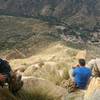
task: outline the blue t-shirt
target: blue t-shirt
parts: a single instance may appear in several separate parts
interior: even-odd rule
[[[86,86],[90,77],[92,73],[90,69],[86,67],[78,67],[76,68],[75,68],[73,72],[73,76],[75,77],[75,82],[77,87],[81,89],[87,88],[86,87]]]

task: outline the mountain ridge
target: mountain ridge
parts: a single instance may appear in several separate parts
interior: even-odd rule
[[[10,13],[18,15],[31,16],[37,16],[41,15],[46,16],[51,16],[60,18],[65,16],[70,17],[75,15],[81,11],[82,14],[86,16],[92,16],[96,18],[97,20],[98,16],[100,19],[100,1],[98,0],[87,0],[89,1],[85,0],[54,0],[56,1],[52,0],[0,0],[0,12],[2,12],[2,11],[7,13],[10,14]],[[84,8],[85,6],[85,10]]]

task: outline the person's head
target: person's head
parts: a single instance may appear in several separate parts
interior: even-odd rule
[[[81,66],[85,66],[86,62],[85,63],[85,59],[79,59],[79,65]]]

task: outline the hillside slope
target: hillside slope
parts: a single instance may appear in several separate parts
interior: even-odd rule
[[[88,16],[92,15],[96,17],[100,17],[100,1],[98,0],[87,0],[89,1],[85,0],[54,0],[56,1],[52,0],[13,0],[15,1],[11,0],[0,0],[0,8],[1,12],[4,11],[5,11],[4,13],[8,11],[8,13],[12,13],[20,15],[26,15],[30,16],[37,15],[55,16],[57,17],[66,16],[70,16],[74,15],[79,12],[81,12],[85,15]]]
[[[29,56],[34,55],[32,54],[37,54],[43,50],[47,49],[49,45],[53,43],[57,43],[58,41],[63,42],[66,44],[66,42],[70,41],[73,42],[71,45],[67,43],[67,45],[71,47],[75,42],[77,42],[81,43],[83,41],[79,39],[81,38],[85,39],[87,44],[87,46],[89,41],[90,42],[93,43],[92,41],[94,41],[94,43],[99,45],[99,39],[100,35],[99,32],[94,34],[94,32],[91,34],[90,35],[86,33],[87,34],[83,33],[81,35],[81,31],[80,33],[76,30],[73,28],[70,29],[70,31],[66,31],[65,34],[63,31],[56,29],[56,25],[50,25],[50,23],[49,22],[36,19],[30,18],[17,17],[9,16],[0,16],[0,37],[1,35],[0,42],[0,54],[5,51],[8,53],[6,54],[8,54],[14,51],[15,52],[17,48],[18,53],[19,52],[22,52],[22,55]],[[85,45],[84,47],[84,42],[81,46],[81,44],[76,44],[73,48],[81,48],[85,49],[86,47]],[[92,51],[96,50],[96,51],[100,48],[98,47],[90,47],[93,46],[89,44],[91,46],[86,48],[88,49],[92,48],[91,51],[94,50]],[[76,35],[72,33],[75,31],[77,33]],[[65,27],[66,29],[69,27]],[[62,25],[61,27],[63,27]]]
[[[10,56],[10,60],[9,61],[13,69],[19,68],[25,68],[24,73],[23,71],[22,75],[29,76],[28,79],[26,76],[26,83],[25,83],[23,88],[16,97],[16,98],[11,95],[7,90],[6,93],[4,89],[1,93],[0,99],[3,100],[7,100],[8,98],[12,100],[17,100],[15,99],[22,100],[56,100],[62,100],[58,98],[64,95],[64,92],[66,95],[66,89],[62,89],[64,88],[57,86],[60,85],[63,79],[67,79],[68,77],[68,70],[72,65],[77,63],[75,57],[77,53],[78,52],[82,50],[87,50],[87,59],[90,60],[91,58],[100,57],[100,47],[94,46],[96,45],[80,44],[81,43],[76,44],[73,42],[73,38],[71,38],[72,42],[72,43],[69,42],[64,40],[61,36],[64,33],[60,32],[57,32],[57,31],[54,25],[51,25],[47,22],[31,18],[16,17],[8,16],[0,16],[0,36],[1,34],[0,43],[0,55],[5,56],[9,55]],[[19,57],[19,59],[14,59],[15,54],[11,55],[12,51],[16,51],[17,48],[19,54],[19,52],[23,55],[25,55],[25,58],[23,59]],[[79,95],[73,94],[71,95],[70,100],[75,99],[78,97],[82,97],[79,92]],[[56,95],[58,99],[55,98]],[[48,92],[49,93],[51,94],[49,96]],[[47,92],[47,88],[49,89]],[[74,37],[73,35],[70,36]],[[50,83],[48,81],[49,79]],[[35,87],[36,89],[33,88]],[[4,95],[3,93],[4,90]],[[4,97],[6,96],[7,98]]]
[[[33,51],[30,49],[34,48],[33,53],[37,52],[42,47],[46,48],[45,47],[50,43],[56,41],[54,42],[58,41],[58,37],[57,39],[56,34],[52,34],[56,32],[55,28],[52,25],[51,28],[47,22],[45,22],[38,20],[30,18],[17,17],[7,16],[0,16],[0,36],[1,34],[0,43],[0,51],[4,50],[4,51],[8,50],[6,51],[12,50],[16,48],[16,49],[20,49],[21,50],[25,53],[28,51]]]

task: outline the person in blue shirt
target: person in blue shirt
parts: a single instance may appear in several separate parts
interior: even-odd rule
[[[79,65],[73,69],[73,75],[75,84],[77,88],[81,89],[85,89],[87,85],[92,74],[91,70],[85,66],[86,64],[85,60],[83,59],[79,59]]]

